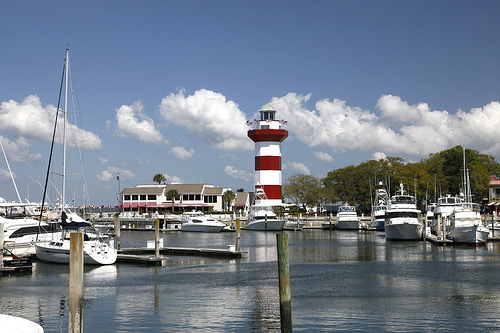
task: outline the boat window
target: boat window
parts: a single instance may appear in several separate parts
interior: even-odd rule
[[[447,203],[452,204],[456,203],[455,202],[455,198],[450,198],[452,197],[448,198],[447,199]]]
[[[192,222],[195,223],[202,223],[202,221],[197,219],[192,219]]]
[[[10,236],[10,238],[15,238],[22,237],[26,235],[35,235],[37,234],[39,229],[38,226],[31,226],[29,227],[24,227],[20,228],[13,232]],[[46,233],[50,232],[50,231],[43,228],[40,228],[40,233]]]
[[[418,213],[416,212],[410,212],[394,211],[396,212],[392,212],[386,213],[386,216],[389,218],[418,218]]]
[[[391,199],[391,203],[396,204],[413,204],[414,202],[414,197],[410,196],[396,196]]]

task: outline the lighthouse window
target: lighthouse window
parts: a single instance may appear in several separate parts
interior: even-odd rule
[[[275,112],[262,112],[261,115],[261,120],[274,120]]]
[[[261,125],[261,129],[268,129],[271,127],[268,125]]]

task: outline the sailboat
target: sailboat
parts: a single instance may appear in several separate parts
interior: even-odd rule
[[[90,264],[105,265],[115,263],[117,256],[117,250],[114,245],[114,241],[106,235],[101,235],[99,231],[90,224],[74,213],[66,212],[65,198],[66,168],[66,137],[67,115],[68,82],[69,70],[69,48],[66,52],[64,71],[65,77],[65,93],[63,131],[63,158],[61,212],[61,221],[62,231],[61,236],[52,240],[43,242],[37,242],[35,246],[37,258],[43,261],[58,263],[69,263],[70,253],[70,233],[75,231],[82,232],[84,237],[83,247],[84,257],[84,264]],[[43,195],[45,200],[46,187]],[[50,168],[50,159],[49,161],[49,170]]]

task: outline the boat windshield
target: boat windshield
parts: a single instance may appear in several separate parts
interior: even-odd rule
[[[410,196],[394,196],[393,198],[392,196],[391,203],[394,204],[414,204],[415,202],[414,197]]]
[[[356,209],[352,206],[342,206],[340,207],[339,208],[339,212],[354,212],[355,210]]]

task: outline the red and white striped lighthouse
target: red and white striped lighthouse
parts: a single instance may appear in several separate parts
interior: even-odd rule
[[[281,142],[285,140],[288,136],[288,131],[281,128],[286,122],[282,120],[275,120],[276,110],[268,103],[259,110],[260,114],[260,120],[254,120],[252,123],[248,122],[252,127],[247,134],[255,143],[255,187],[261,187],[264,191],[268,199],[266,204],[272,206],[278,206],[282,205],[282,182],[281,159]]]

